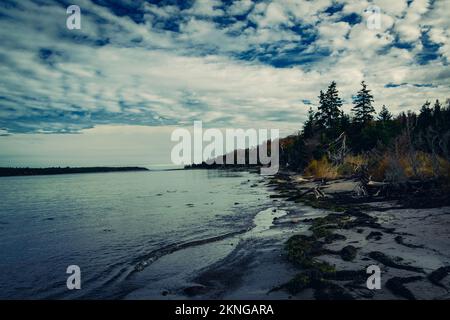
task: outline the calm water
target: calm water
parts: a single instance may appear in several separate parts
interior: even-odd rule
[[[177,275],[188,272],[194,255],[177,257],[178,266],[172,270],[166,266],[148,268],[153,262],[182,248],[194,247],[201,243],[212,243],[219,238],[226,238],[228,234],[243,232],[251,226],[255,214],[269,202],[268,197],[260,176],[253,174],[207,170],[114,173],[0,178],[0,298],[122,298],[151,285],[151,281],[174,281]],[[66,267],[73,264],[81,267],[82,289],[70,291],[66,287]],[[200,259],[205,265],[221,258],[221,248],[213,248],[212,253],[197,251],[196,264]],[[144,279],[135,278],[136,273],[147,274]]]

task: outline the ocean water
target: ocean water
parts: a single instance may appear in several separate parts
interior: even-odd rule
[[[256,214],[267,208],[270,202],[263,178],[256,174],[215,170],[177,170],[169,171],[134,172],[0,178],[0,299],[103,299],[135,297],[142,298],[153,298],[150,287],[157,292],[170,285],[175,286],[198,268],[217,262],[232,250],[231,245],[224,245],[224,240],[252,229],[264,227],[264,223],[259,223],[263,216],[255,219]],[[78,265],[81,270],[81,290],[68,290],[66,286],[67,277],[66,270],[69,265]]]

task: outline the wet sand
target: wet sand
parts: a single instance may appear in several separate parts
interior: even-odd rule
[[[311,196],[300,195],[318,184],[295,175],[279,175],[267,184],[278,193],[271,195],[274,206],[268,209],[274,216],[270,228],[254,228],[254,232],[239,239],[235,248],[228,256],[203,270],[192,280],[192,286],[184,289],[181,296],[193,299],[402,299],[449,299],[450,275],[450,207],[419,209],[408,208],[396,201],[387,201],[382,198],[359,198],[354,196],[355,181],[346,179],[329,182],[323,189],[327,199],[323,201],[315,201]],[[314,263],[323,263],[332,270],[322,274],[327,280],[310,278],[310,272],[290,261],[285,249],[287,240],[295,235],[301,235],[320,245],[321,251],[313,255]],[[369,265],[377,265],[381,271],[381,289],[368,289],[366,283],[368,276],[366,270]],[[312,227],[323,221],[337,222],[334,226],[327,224],[327,237],[318,237]],[[309,285],[299,288],[295,278],[307,274]],[[346,221],[346,225],[340,225],[340,221]],[[275,216],[281,209],[283,214]],[[350,204],[349,197],[355,198]]]

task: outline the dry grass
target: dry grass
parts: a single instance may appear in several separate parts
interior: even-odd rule
[[[416,152],[414,156],[414,161],[416,162],[417,172],[417,176],[415,175],[411,157],[405,154],[396,155],[389,153],[385,153],[379,162],[378,162],[370,168],[370,173],[374,180],[380,181],[385,180],[398,180],[414,178],[431,178],[435,177],[450,178],[450,163],[439,156],[435,162],[430,154],[422,152]]]
[[[385,180],[387,175],[388,171],[392,169],[393,165],[393,160],[390,156],[389,154],[385,153],[381,158],[379,161],[372,165],[369,169],[369,173],[372,177],[373,180],[377,181],[381,181]]]
[[[338,177],[339,176],[338,172],[338,168],[331,163],[330,163],[328,159],[324,156],[323,158],[319,160],[315,160],[315,159],[310,162],[306,168],[304,173],[308,176],[312,176],[316,178],[334,179]]]
[[[346,156],[344,163],[338,166],[332,164],[325,156],[319,160],[313,160],[309,163],[304,172],[305,176],[312,176],[316,178],[335,179],[341,177],[349,177],[357,173],[360,168],[369,164],[369,173],[374,181],[386,181],[397,182],[408,179],[415,178],[421,178],[419,179],[438,177],[450,180],[450,162],[440,157],[433,161],[432,155],[422,152],[416,152],[414,156],[414,160],[416,164],[418,176],[415,176],[411,157],[404,153],[400,154],[396,154],[391,152],[386,152],[380,156],[379,161],[370,161],[366,156],[360,155],[350,155]]]
[[[347,155],[344,160],[343,164],[338,167],[338,169],[339,175],[344,176],[351,176],[358,172],[358,170],[362,167],[367,165],[368,163],[367,157],[363,155]]]

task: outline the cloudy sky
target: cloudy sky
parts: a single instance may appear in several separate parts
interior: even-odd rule
[[[359,88],[359,83],[364,79],[373,91],[377,110],[385,103],[394,112],[419,109],[425,100],[445,100],[450,97],[449,38],[450,0],[376,0],[370,1],[244,0],[154,1],[132,0],[58,0],[1,0],[0,8],[0,165],[71,165],[168,163],[170,155],[170,133],[175,127],[192,126],[194,120],[203,120],[204,126],[223,128],[280,128],[284,135],[299,130],[309,108],[317,103],[317,93],[335,79],[347,110],[351,110],[351,97]],[[66,26],[66,7],[76,3],[81,9],[81,30],[69,30]],[[379,26],[370,23],[379,9]]]

